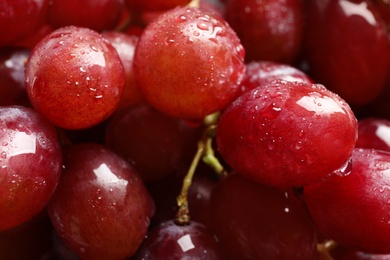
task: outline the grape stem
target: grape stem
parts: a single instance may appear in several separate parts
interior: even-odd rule
[[[332,258],[330,251],[337,246],[336,242],[332,240],[329,240],[322,243],[317,244],[317,250],[322,254],[325,259],[329,260],[333,260],[333,256]]]
[[[226,176],[226,172],[224,168],[219,161],[215,156],[212,146],[212,142],[215,135],[215,131],[219,117],[219,112],[206,117],[204,121],[206,126],[207,126],[200,140],[198,141],[196,153],[192,161],[188,171],[183,181],[182,189],[180,194],[177,198],[177,202],[179,209],[176,215],[175,222],[180,225],[185,225],[190,223],[190,217],[188,203],[188,191],[192,184],[193,177],[195,173],[197,167],[201,159],[216,172],[219,177]]]

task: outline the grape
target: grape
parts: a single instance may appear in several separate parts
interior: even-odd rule
[[[358,139],[355,147],[362,148],[373,148],[390,152],[390,121],[386,119],[382,118],[364,118],[358,121]]]
[[[341,245],[367,252],[386,254],[390,253],[390,213],[389,204],[390,192],[389,185],[390,153],[378,150],[358,148],[353,151],[350,166],[345,169],[344,172],[336,172],[321,182],[309,185],[304,188],[304,199],[312,216],[314,221],[322,233],[331,238]]]
[[[11,106],[7,107],[0,107],[0,210],[0,230],[9,229],[29,220],[43,210],[57,187],[60,177],[62,159],[62,155],[60,146],[55,129],[47,120],[30,108],[18,106]]]
[[[26,66],[25,77],[26,89],[32,104],[36,110],[57,126],[68,129],[80,129],[94,126],[106,119],[115,111],[119,104],[125,82],[124,68],[116,51],[110,43],[98,33],[86,28],[70,26],[61,28],[54,31],[37,44],[31,53]]]
[[[302,46],[304,23],[304,11],[302,1],[298,0],[265,0],[261,1],[245,0],[229,0],[226,4],[225,18],[236,32],[241,40],[247,54],[246,61],[272,61],[286,63],[292,63],[296,61],[301,50]]]
[[[191,0],[172,0],[168,1],[164,0],[150,0],[146,1],[140,0],[124,0],[125,4],[130,11],[139,11],[165,11],[172,8],[182,5],[183,6],[188,4]]]
[[[21,48],[9,48],[4,50],[0,54],[0,105],[4,106],[13,105],[29,105],[28,98],[24,83],[24,65],[28,58],[30,53],[29,49]]]
[[[211,232],[209,232],[205,226],[199,223],[193,221],[188,225],[177,225],[172,221],[168,221],[162,223],[150,231],[142,246],[139,249],[133,260],[142,259],[188,259],[211,260],[217,260],[222,259],[222,255],[216,241]]]
[[[12,45],[18,41],[28,37],[35,33],[40,27],[44,24],[48,7],[49,0],[2,0],[0,3],[0,46],[5,46]]]
[[[183,158],[186,141],[185,143],[184,127],[183,123],[177,119],[169,117],[161,113],[146,103],[140,103],[125,108],[120,111],[110,119],[107,126],[105,142],[108,147],[120,154],[134,166],[139,171],[141,178],[145,181],[155,181],[166,177],[175,171]]]
[[[317,259],[316,240],[316,229],[303,201],[296,196],[290,189],[278,189],[251,181],[237,174],[231,174],[220,182],[214,190],[211,196],[210,206],[212,226],[223,251],[228,259],[313,259]]]
[[[129,34],[113,31],[102,32],[103,36],[108,39],[115,48],[120,58],[124,68],[125,72],[126,80],[123,93],[118,109],[135,104],[143,100],[142,94],[140,92],[137,86],[134,78],[133,65],[133,61],[135,48],[138,41],[139,37],[135,35],[127,35]]]
[[[235,33],[225,21],[212,14],[199,9],[183,7],[174,9],[166,12],[157,18],[146,28],[141,36],[135,52],[134,61],[134,70],[137,83],[146,100],[153,106],[167,115],[187,119],[200,119],[225,107],[238,95],[239,85],[245,72],[244,51]]]
[[[109,30],[114,28],[119,22],[123,5],[123,0],[85,0],[81,1],[75,0],[51,0],[48,12],[48,23],[54,28],[58,28],[70,25],[89,28],[98,31]]]
[[[58,235],[70,249],[83,259],[123,259],[134,254],[145,236],[154,208],[153,202],[138,174],[126,161],[103,146],[91,143],[85,143],[71,146],[65,149],[63,171],[58,189],[52,198],[48,206],[49,216]]]
[[[280,81],[275,81],[264,87],[256,88],[244,94],[231,104],[224,112],[221,117],[217,128],[216,139],[221,155],[232,168],[240,174],[254,180],[271,185],[281,187],[300,187],[319,180],[333,171],[343,166],[350,156],[355,145],[357,137],[357,121],[350,107],[339,97],[321,85],[299,82]]]
[[[306,35],[304,43],[305,56],[309,66],[309,73],[316,82],[323,84],[329,89],[337,93],[351,105],[361,106],[374,100],[381,93],[385,86],[390,66],[388,34],[384,23],[377,10],[370,1],[359,0],[355,1],[345,0],[323,2],[319,1],[307,1],[307,20]]]
[[[244,78],[241,84],[241,92],[244,93],[248,91],[258,87],[265,86],[273,81],[278,79],[286,81],[297,81],[301,82],[314,83],[312,79],[302,71],[290,65],[275,62],[265,61],[253,61],[246,64],[246,73]]]

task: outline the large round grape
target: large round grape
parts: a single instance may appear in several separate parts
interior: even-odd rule
[[[26,66],[25,79],[27,92],[31,102],[35,109],[47,118],[54,124],[60,127],[70,129],[78,129],[90,127],[101,122],[112,114],[118,106],[122,95],[125,82],[124,68],[114,47],[104,38],[96,32],[86,28],[71,26],[57,29],[39,42],[32,51]]]
[[[201,119],[207,115],[225,108],[232,100],[238,96],[239,86],[245,72],[244,51],[236,34],[225,21],[210,13],[194,8],[183,8],[174,9],[163,14],[149,24],[141,36],[134,57],[134,71],[136,80],[147,101],[161,111],[173,117],[193,119]]]
[[[64,152],[64,168],[58,188],[48,206],[49,214],[55,229],[59,237],[69,248],[83,259],[125,259],[133,255],[143,240],[148,228],[151,216],[154,212],[154,205],[152,199],[136,171],[123,159],[103,146],[92,143],[86,143],[70,146]]]
[[[347,103],[338,96],[321,85],[299,82],[275,81],[265,87],[256,88],[241,96],[225,110],[219,122],[216,139],[221,154],[231,167],[241,174],[253,180],[279,187],[292,187],[303,186],[319,180],[342,166],[349,158],[355,145],[357,137],[357,120]]]
[[[389,186],[390,180],[390,153],[384,151],[372,149],[357,148],[353,151],[351,163],[347,170],[340,174],[333,174],[322,182],[313,184],[304,188],[304,198],[315,223],[323,234],[332,239],[343,246],[356,249],[367,252],[382,254],[390,254],[390,190]]]
[[[18,106],[0,107],[0,231],[11,228],[29,220],[43,210],[57,187],[60,177],[62,159],[62,155],[60,145],[55,128],[47,120],[30,108]]]

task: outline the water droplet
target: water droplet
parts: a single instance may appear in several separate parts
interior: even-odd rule
[[[3,153],[2,151],[0,156],[2,156],[0,157],[4,159],[8,157],[7,156],[6,152],[3,151]]]
[[[7,146],[8,144],[8,142],[2,142],[2,146]]]
[[[94,45],[90,45],[90,47],[93,51],[98,52],[98,50]]]
[[[187,20],[187,17],[185,15],[181,15],[177,17],[176,21],[179,22],[183,22]]]
[[[334,173],[342,177],[346,176],[350,174],[352,170],[352,159],[349,159],[343,166],[338,169],[334,171]]]
[[[87,70],[83,67],[80,67],[80,71],[85,73],[86,71]]]
[[[197,37],[198,36],[201,34],[197,31],[193,31],[193,35]]]
[[[209,29],[209,25],[207,23],[203,22],[198,22],[197,24],[197,28],[199,28],[201,30],[208,31]]]
[[[96,99],[100,99],[104,96],[102,95],[96,95],[95,97]]]

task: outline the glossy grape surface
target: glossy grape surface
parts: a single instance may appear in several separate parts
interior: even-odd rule
[[[390,48],[386,27],[379,13],[371,1],[359,0],[354,1],[338,0],[336,1],[306,1],[307,7],[307,23],[304,45],[305,55],[309,65],[310,73],[316,82],[323,84],[333,91],[337,93],[351,105],[363,105],[373,101],[381,92],[385,86],[390,66],[389,52]]]
[[[135,76],[140,89],[149,103],[164,113],[174,117],[193,119],[200,119],[227,106],[238,94],[238,85],[241,81],[245,72],[244,57],[244,51],[236,34],[225,21],[210,13],[194,8],[176,8],[163,14],[156,19],[146,28],[141,36],[135,52],[134,63]]]
[[[362,251],[374,253],[390,253],[390,211],[389,207],[390,193],[389,185],[390,153],[382,151],[370,149],[355,149],[352,155],[349,167],[342,173],[335,173],[322,182],[310,185],[304,188],[304,198],[311,214],[320,231],[340,244],[347,247],[358,249]]]
[[[20,40],[28,37],[33,34],[44,24],[48,7],[49,0],[2,0],[0,3],[0,46],[8,46],[13,44]]]
[[[303,201],[296,196],[291,190],[277,189],[251,181],[237,174],[232,174],[218,184],[211,195],[210,210],[213,229],[228,260],[243,259],[316,259],[317,254],[316,247],[316,229]]]
[[[355,147],[362,148],[373,148],[390,152],[390,121],[384,118],[364,118],[358,121],[358,139]]]
[[[97,31],[110,30],[114,28],[119,22],[123,4],[123,0],[85,0],[81,1],[77,0],[51,0],[48,11],[48,23],[54,28],[58,28],[71,25],[76,26],[89,28]]]
[[[188,225],[177,225],[172,221],[168,221],[162,223],[150,231],[147,237],[134,258],[136,260],[151,259],[188,259],[211,260],[217,260],[222,259],[222,255],[218,246],[217,242],[211,232],[203,225],[196,222],[192,222]]]
[[[43,210],[57,187],[60,177],[62,159],[62,155],[58,138],[54,127],[47,120],[30,108],[15,106],[0,108],[0,200],[0,231],[11,228],[29,220]]]
[[[216,141],[221,154],[230,166],[239,173],[253,180],[280,187],[299,187],[317,181],[343,165],[349,158],[355,145],[357,137],[357,121],[348,104],[335,94],[329,91],[322,85],[298,82],[274,81],[266,87],[257,88],[242,95],[225,110],[220,119],[217,129]]]
[[[304,19],[304,11],[302,1],[298,0],[264,0],[260,1],[246,0],[229,0],[226,4],[225,18],[237,33],[246,51],[246,61],[272,61],[286,63],[292,63],[297,60],[301,50],[301,44],[303,39]]]
[[[64,160],[63,173],[57,190],[48,207],[50,217],[58,235],[70,249],[83,259],[123,259],[133,255],[145,236],[149,223],[154,211],[154,205],[152,200],[137,172],[122,158],[100,145],[92,143],[88,144],[80,144],[69,147],[64,151]]]
[[[304,82],[311,83],[315,83],[307,74],[302,71],[291,65],[276,62],[264,61],[253,61],[246,64],[246,72],[243,80],[240,85],[240,89],[242,93],[244,93],[255,88],[265,86],[275,80],[294,81]]]
[[[125,82],[124,68],[115,49],[108,41],[95,31],[85,28],[70,26],[55,30],[36,45],[32,51],[26,66],[25,79],[27,92],[34,108],[57,126],[69,129],[78,129],[90,127],[98,124],[111,115],[117,108],[122,95]]]

